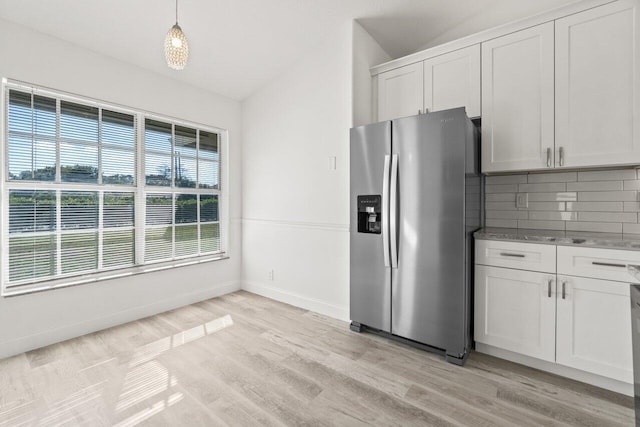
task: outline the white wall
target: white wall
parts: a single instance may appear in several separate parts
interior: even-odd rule
[[[449,27],[443,32],[430,40],[424,45],[417,49],[416,52],[440,45],[467,36],[502,25],[533,16],[548,11],[553,10],[574,2],[573,0],[538,0],[534,1],[518,1],[500,2],[499,5],[487,3],[482,12],[475,14],[469,18]]]
[[[349,319],[349,130],[354,120],[367,121],[371,114],[371,103],[369,66],[385,61],[389,57],[357,23],[348,22],[336,37],[311,52],[269,85],[243,103],[243,289],[345,320]],[[329,159],[336,156],[336,170],[331,169]]]
[[[353,126],[359,126],[373,122],[377,115],[373,110],[374,92],[377,92],[377,88],[372,84],[372,80],[370,72],[370,67],[392,60],[392,57],[388,53],[384,51],[371,35],[357,22],[353,22],[352,60],[353,64],[353,83],[352,92],[353,105],[352,120]]]
[[[348,318],[348,146],[351,115],[351,25],[346,25],[334,38],[307,55],[269,85],[243,103],[243,288],[276,299],[344,319]],[[331,156],[336,156],[336,170],[329,168]],[[269,270],[274,270],[273,280],[269,279]]]
[[[23,81],[81,95],[222,128],[229,129],[229,154],[230,224],[229,259],[171,270],[28,295],[0,299],[0,358],[176,307],[238,289],[241,263],[241,160],[241,109],[239,103],[205,91],[98,54],[0,19],[0,76]]]

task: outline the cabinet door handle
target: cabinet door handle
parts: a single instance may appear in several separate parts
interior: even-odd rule
[[[551,290],[553,279],[549,279],[548,282],[548,297],[551,298],[551,296],[552,290]]]
[[[564,151],[563,147],[559,147],[559,164],[560,166],[564,166]]]
[[[592,265],[602,266],[615,267],[622,268],[626,268],[626,265],[624,264],[609,263],[603,262],[598,262],[594,261],[593,260]]]
[[[566,281],[563,281],[562,284],[562,299],[565,299],[566,297],[565,289],[566,285]]]
[[[551,149],[549,146],[547,149],[547,166],[549,169],[552,165],[551,160]]]
[[[511,257],[524,258],[525,256],[524,254],[520,254],[510,253],[502,252],[501,251],[500,256]]]

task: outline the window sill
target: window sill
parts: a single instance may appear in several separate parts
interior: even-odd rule
[[[202,256],[197,258],[181,259],[137,266],[109,271],[53,280],[31,284],[20,285],[12,287],[2,289],[2,297],[12,297],[47,291],[55,289],[64,288],[132,276],[175,268],[229,259],[225,253]]]

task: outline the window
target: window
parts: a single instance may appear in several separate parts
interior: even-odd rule
[[[218,212],[218,177],[219,147],[218,134],[147,118],[144,125],[145,157],[145,254],[144,258],[146,262],[192,256],[200,254],[219,251],[220,234]]]
[[[4,86],[5,109],[3,219],[3,255],[2,288],[4,294],[18,293],[74,283],[108,277],[107,271],[142,266],[153,263],[181,260],[223,254],[219,210],[221,196],[219,171],[222,131],[166,119],[149,114],[55,93],[11,82]]]

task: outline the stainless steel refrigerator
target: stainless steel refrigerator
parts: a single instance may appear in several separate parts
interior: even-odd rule
[[[471,293],[473,232],[480,227],[481,189],[478,163],[477,130],[467,117],[463,107],[449,110],[376,123],[351,129],[350,157],[350,305],[351,329],[359,332],[365,329],[381,333],[442,352],[448,361],[462,365],[466,359],[471,345]]]

